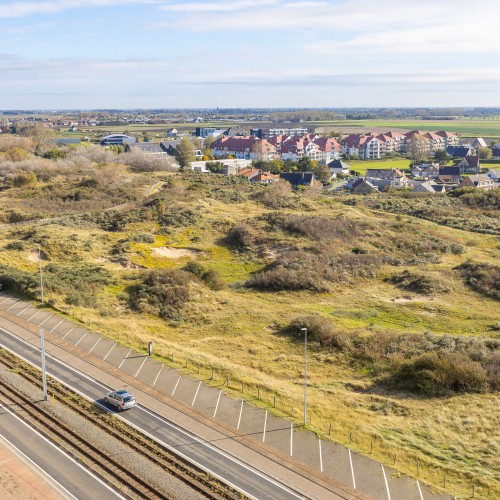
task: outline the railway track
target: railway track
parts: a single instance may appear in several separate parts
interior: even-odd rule
[[[114,437],[170,474],[183,481],[199,493],[207,497],[219,500],[244,498],[242,495],[171,452],[164,447],[93,404],[88,402],[64,386],[57,384],[52,386],[52,392],[57,391],[57,400],[70,408],[79,415],[105,431],[110,437]],[[0,385],[0,399],[10,404],[13,409],[36,425],[38,429],[51,439],[69,449],[100,475],[131,498],[164,499],[173,498],[154,488],[144,479],[133,473],[116,459],[111,457],[94,445],[88,442],[66,424],[56,418],[54,414],[13,388]],[[0,363],[10,369],[15,371],[26,380],[37,387],[41,387],[40,371],[6,351],[0,348]],[[122,491],[125,483],[128,491]]]

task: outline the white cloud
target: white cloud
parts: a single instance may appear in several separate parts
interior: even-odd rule
[[[161,7],[165,11],[190,13],[211,12],[235,12],[247,9],[250,9],[254,11],[263,7],[277,5],[280,0],[235,0],[237,1],[213,2],[188,2],[168,4]]]
[[[160,0],[51,0],[47,1],[14,1],[0,5],[0,18],[9,18],[22,17],[37,14],[53,14],[72,9],[83,8],[117,6],[128,4],[129,5],[153,4],[164,3]]]

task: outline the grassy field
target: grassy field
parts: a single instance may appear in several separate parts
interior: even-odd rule
[[[445,130],[456,133],[465,137],[477,137],[500,138],[500,118],[495,119],[463,119],[438,121],[431,120],[347,120],[316,122],[309,122],[300,124],[294,123],[283,123],[278,126],[291,126],[289,127],[306,126],[315,129],[317,133],[327,133],[331,130],[340,130],[345,133],[366,131],[409,130],[415,129],[432,131]],[[61,136],[83,137],[88,134],[91,138],[95,134],[100,135],[104,132],[109,133],[129,133],[140,137],[144,131],[153,137],[164,138],[168,129],[175,128],[181,131],[193,131],[197,126],[206,127],[225,128],[236,126],[240,124],[249,128],[271,128],[277,125],[267,122],[228,122],[181,123],[158,125],[147,125],[134,124],[104,127],[93,127],[73,133],[65,131],[60,132]]]
[[[404,159],[398,158],[399,159],[383,160],[359,160],[347,161],[351,168],[353,170],[357,172],[361,175],[364,175],[367,169],[391,169],[395,168],[402,169],[409,169],[410,160],[403,158]]]
[[[105,269],[113,278],[103,286],[94,288],[95,303],[76,300],[50,287],[52,270],[45,273],[47,284],[46,298],[53,307],[74,318],[92,322],[92,328],[143,350],[150,340],[165,361],[194,376],[192,367],[201,364],[200,378],[206,379],[212,367],[216,373],[214,384],[221,384],[227,374],[233,382],[233,388],[243,381],[246,388],[245,397],[255,396],[259,387],[263,406],[299,421],[302,392],[303,343],[283,332],[283,327],[299,316],[314,315],[334,324],[337,329],[361,340],[405,333],[479,339],[498,338],[498,302],[469,289],[454,269],[469,258],[481,262],[499,262],[500,244],[497,237],[440,226],[427,221],[376,210],[357,202],[348,204],[346,198],[305,193],[288,195],[287,205],[278,212],[259,201],[266,189],[227,181],[223,178],[150,173],[130,176],[125,184],[153,184],[158,178],[166,182],[158,197],[166,201],[155,209],[140,208],[149,215],[143,219],[131,217],[117,229],[107,230],[100,219],[72,219],[63,224],[0,230],[0,263],[37,275],[37,264],[31,253],[41,240],[48,265],[75,268],[79,262]],[[327,439],[333,439],[363,453],[368,453],[389,463],[397,455],[396,469],[415,475],[417,459],[421,463],[420,477],[439,486],[445,472],[449,490],[458,496],[470,491],[470,482],[475,481],[478,498],[496,498],[500,491],[500,429],[495,416],[500,403],[499,393],[461,393],[427,396],[383,385],[384,362],[359,364],[346,352],[311,341],[309,393],[311,428]],[[434,246],[459,245],[460,252],[441,252],[435,260],[401,266],[382,262],[373,274],[338,281],[327,291],[261,291],[244,284],[279,255],[294,248],[303,252],[329,252],[332,248],[351,257],[354,246],[370,256],[394,255],[400,260],[415,252],[420,258],[422,241]],[[194,257],[204,268],[216,271],[226,284],[225,289],[214,291],[198,281],[190,284],[190,298],[180,323],[166,322],[153,313],[136,314],[129,309],[126,297],[149,269],[180,269]],[[327,241],[278,228],[269,229],[268,218],[277,214],[356,223],[353,229]],[[407,268],[424,273],[449,287],[449,291],[425,294],[404,291],[385,279]],[[247,248],[234,249],[226,240],[232,227],[245,225],[250,235]],[[38,194],[20,189],[0,193],[5,208],[10,203],[26,208],[26,200]],[[156,214],[169,214],[176,224],[159,224]],[[59,189],[73,181],[59,177],[52,179]],[[143,243],[136,237],[143,234],[154,235],[154,243]],[[178,214],[188,214],[193,220],[185,224]],[[175,250],[190,251],[191,255],[175,255]],[[379,166],[379,162],[362,162],[363,166]],[[385,164],[403,167],[400,160]],[[236,397],[242,397],[235,389],[227,390]],[[38,211],[34,200],[30,209]],[[271,408],[275,396],[277,409]]]

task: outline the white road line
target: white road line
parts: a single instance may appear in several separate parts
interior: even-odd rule
[[[290,456],[293,456],[293,422],[291,422],[291,424],[290,431],[291,429],[290,436]]]
[[[162,364],[158,373],[152,385],[154,387],[164,366],[163,364]]]
[[[416,481],[420,496],[421,500],[424,500],[424,496],[423,496],[419,482],[419,480]]]
[[[7,299],[8,301],[10,297],[5,298],[1,303],[0,301],[0,305],[7,301]]]
[[[282,484],[272,478],[242,462],[233,456],[211,445],[185,430],[181,427],[150,411],[146,408],[139,406],[138,410],[146,413],[161,422],[168,427],[174,428],[179,432],[212,450],[231,461],[248,470],[292,495],[296,498],[304,498]],[[257,500],[247,492],[223,478],[213,471],[206,467],[154,436],[127,420],[128,424],[173,452],[175,451],[178,455],[237,490],[253,499]],[[66,363],[48,354],[47,356],[79,376],[101,386],[106,390],[111,390],[110,387],[78,370]],[[89,401],[93,402],[105,410],[109,409],[95,401],[64,380],[60,379],[51,373],[52,378],[68,387]],[[1,330],[30,347],[34,347],[33,344],[0,327]],[[39,367],[23,356],[5,346],[6,350],[19,357],[32,366]],[[115,418],[119,418],[125,420],[120,416],[115,414]]]
[[[49,333],[52,333],[64,320],[63,318],[52,330],[51,329]]]
[[[197,397],[199,390],[201,386],[201,380],[198,385],[197,389],[192,402],[191,406],[194,406],[195,401]]]
[[[39,325],[38,326],[40,327],[50,318],[54,315],[52,313]]]
[[[103,359],[103,361],[106,360],[106,359],[117,344],[115,342],[113,345],[106,355]]]
[[[216,405],[213,416],[215,419],[217,411],[221,396],[222,392],[222,390],[220,390],[219,393]]]
[[[80,339],[75,345],[76,346],[80,345],[79,344],[88,333],[89,332],[85,332],[83,336]]]
[[[105,487],[119,498],[125,500],[125,497],[122,496],[97,476],[90,470],[86,468],[80,463],[36,430],[15,414],[8,408],[0,404],[0,407],[37,435],[44,441],[55,449]],[[62,485],[43,469],[9,441],[6,437],[0,434],[1,439],[11,447],[25,460],[44,475],[47,477],[70,498],[76,499],[77,498]]]
[[[241,403],[239,417],[237,427],[238,430],[240,427],[240,426],[242,415],[243,408],[244,402],[244,401],[242,398]]]
[[[16,300],[15,300],[14,304],[13,304],[5,311],[8,311],[14,307],[17,303],[18,302],[20,301]]]
[[[383,472],[384,480],[386,488],[388,500],[391,500],[391,497],[388,483],[385,471],[383,464],[381,464],[382,472]]]
[[[69,334],[70,333],[75,329],[76,325],[74,325],[62,338],[61,340],[64,340]]]
[[[135,375],[136,379],[140,371],[144,365],[148,358],[146,357],[145,357],[139,368],[136,373]]]
[[[348,449],[350,465],[351,469],[352,476],[353,488],[356,489],[355,477],[354,472],[352,460],[351,451],[352,450]]]
[[[97,345],[102,339],[102,337],[99,337],[99,338],[92,348],[90,349],[89,354],[90,354]]]
[[[267,418],[268,412],[266,409],[265,414],[264,426],[263,433],[263,437],[262,441],[265,442],[266,431],[267,423]]]
[[[30,305],[28,305],[28,306],[24,308],[24,309],[20,312],[15,316],[18,316],[28,309],[29,309]]]
[[[37,312],[31,316],[28,320],[28,322],[32,320],[35,316],[41,312],[41,310],[37,310]]]
[[[125,362],[129,355],[132,351],[132,349],[129,350],[129,351],[118,367],[120,369],[124,362]]]
[[[171,394],[171,396],[173,396],[181,379],[181,376],[179,376],[173,390]]]
[[[323,466],[322,453],[322,449],[321,440],[322,439],[318,438],[319,447],[319,451],[320,467],[320,471],[323,472]]]

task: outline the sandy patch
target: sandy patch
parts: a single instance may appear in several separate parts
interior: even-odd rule
[[[408,297],[399,297],[390,299],[391,302],[401,304],[405,303],[418,302],[429,302],[434,301],[434,297],[429,297],[422,296],[418,297],[414,297],[416,298]]]
[[[186,257],[192,258],[196,258],[200,255],[200,251],[182,248],[158,247],[157,248],[153,248],[151,252],[153,256],[166,257],[172,259],[176,259]]]

